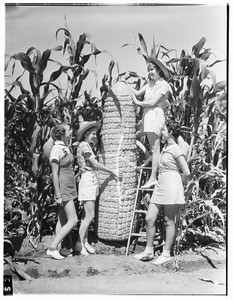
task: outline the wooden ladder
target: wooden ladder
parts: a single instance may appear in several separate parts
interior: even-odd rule
[[[151,171],[152,167],[139,167],[136,169],[140,170],[139,176],[136,193],[135,201],[133,209],[133,213],[130,228],[127,244],[126,253],[126,257],[129,253],[130,244],[132,236],[133,237],[135,237],[133,245],[133,249],[134,251],[139,237],[145,237],[146,239],[146,232],[140,231],[142,232],[133,232],[133,228],[135,223],[135,217],[139,214],[144,214],[144,220],[148,209],[149,205],[145,198],[147,197],[142,197],[142,192],[147,192],[146,196],[151,193],[150,197],[151,196],[154,189],[153,188],[145,189],[140,187],[146,182],[144,182],[147,177],[148,170],[149,171]],[[155,240],[158,241],[163,240],[163,229],[161,230],[160,228],[160,233],[156,232],[155,236]],[[143,209],[138,209],[141,205]],[[164,243],[162,242],[161,246]]]

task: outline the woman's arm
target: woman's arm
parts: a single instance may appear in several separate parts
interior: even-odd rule
[[[182,180],[184,187],[187,183],[188,178],[190,175],[190,173],[188,165],[183,155],[182,155],[177,158],[177,161],[182,172]]]
[[[146,90],[146,86],[143,86],[141,89],[137,90],[132,87],[129,85],[128,86],[132,92],[136,97],[139,97],[144,95]]]
[[[111,174],[112,175],[113,175],[116,180],[119,179],[119,175],[115,171],[108,168],[98,162],[94,157],[95,156],[88,156],[90,157],[86,158],[92,165],[94,168],[99,169],[106,172]]]
[[[59,163],[55,160],[51,162],[52,172],[52,178],[54,189],[54,194],[55,200],[57,203],[61,203],[62,201],[61,192],[60,194],[59,179]]]
[[[145,100],[142,102],[143,101],[139,101],[134,97],[133,99],[134,103],[140,106],[145,107],[153,107],[158,104],[164,95],[157,93],[153,95],[153,99],[152,97],[149,99]]]

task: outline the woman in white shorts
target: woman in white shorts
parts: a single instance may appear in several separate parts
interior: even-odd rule
[[[156,181],[156,175],[155,170],[157,169],[158,159],[160,151],[160,141],[161,131],[165,123],[165,116],[164,111],[170,105],[167,99],[170,87],[169,83],[167,81],[169,78],[169,72],[168,70],[161,61],[153,57],[148,57],[147,61],[148,63],[148,76],[149,82],[139,90],[130,87],[135,97],[133,97],[134,102],[136,105],[144,107],[143,117],[142,118],[143,132],[147,135],[148,141],[150,145],[150,151],[152,155],[152,171],[150,177],[148,181],[142,188],[148,188],[152,186]],[[144,101],[139,101],[136,97],[144,96]]]
[[[82,255],[87,255],[96,253],[95,251],[88,242],[88,235],[89,227],[91,223],[94,218],[95,208],[95,203],[96,199],[99,194],[99,186],[98,169],[110,173],[116,181],[118,177],[116,172],[106,167],[98,162],[94,153],[92,147],[96,145],[97,139],[97,132],[100,127],[100,123],[95,121],[89,122],[84,121],[81,125],[78,131],[77,135],[77,139],[80,143],[77,149],[77,160],[80,172],[81,172],[81,178],[79,182],[78,193],[78,200],[83,204],[85,215],[81,222],[79,230],[79,238],[77,244],[76,250]]]

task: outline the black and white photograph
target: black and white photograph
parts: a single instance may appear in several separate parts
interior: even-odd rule
[[[127,296],[149,297],[154,296],[228,296],[228,147],[229,21],[230,4],[226,1],[198,1],[100,2],[19,3],[7,2],[2,5],[5,33],[2,57],[4,61],[2,135],[2,192],[4,200],[2,205],[3,279],[3,296],[65,295],[78,297]]]

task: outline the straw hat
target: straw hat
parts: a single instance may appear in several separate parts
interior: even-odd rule
[[[86,121],[82,122],[79,129],[77,133],[77,140],[80,141],[85,132],[91,128],[96,128],[98,130],[101,126],[100,122],[96,121],[92,121],[88,122],[89,121]]]
[[[162,71],[164,75],[166,80],[168,80],[170,77],[169,72],[165,65],[159,60],[151,56],[147,58],[147,62],[150,63],[152,63],[158,66]]]

